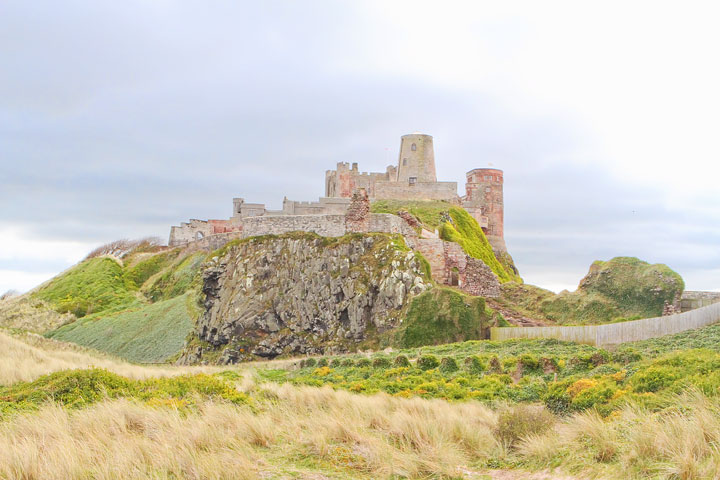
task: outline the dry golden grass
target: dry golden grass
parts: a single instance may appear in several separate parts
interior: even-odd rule
[[[106,369],[129,378],[140,379],[155,377],[178,375],[186,373],[213,372],[222,371],[220,367],[183,367],[161,366],[141,366],[132,364],[79,347],[67,343],[50,340],[35,334],[24,334],[16,337],[0,332],[0,385],[8,385],[22,381],[31,381],[43,375],[61,370],[96,367]]]
[[[630,405],[607,420],[590,411],[578,414],[558,424],[553,432],[545,435],[531,436],[520,444],[518,454],[521,459],[536,466],[555,465],[560,462],[567,469],[586,472],[596,478],[621,479],[676,479],[681,480],[720,479],[720,399],[707,397],[697,391],[677,397],[677,408],[654,413]]]
[[[14,296],[4,300],[0,300],[0,328],[18,329],[28,331],[42,333],[59,327],[67,323],[74,321],[75,317],[70,313],[61,314],[56,312],[44,301],[30,298],[28,294],[20,296]]]
[[[446,402],[395,398],[387,395],[363,396],[322,388],[269,385],[256,392],[257,404],[254,409],[210,402],[202,403],[197,411],[183,413],[171,408],[153,408],[124,400],[106,401],[83,410],[68,410],[51,404],[34,413],[17,416],[0,425],[0,479],[86,478],[103,479],[130,478],[235,479],[278,478],[390,478],[394,475],[412,478],[458,478],[467,466],[496,454],[499,447],[492,433],[496,415],[478,403],[450,404]]]

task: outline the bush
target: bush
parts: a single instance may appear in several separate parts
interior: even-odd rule
[[[465,368],[468,372],[474,375],[480,375],[484,373],[487,368],[487,366],[480,357],[474,355],[465,358],[464,362]]]
[[[430,370],[439,367],[439,361],[437,357],[433,355],[423,355],[418,358],[417,363],[417,367],[423,370]]]
[[[329,366],[332,368],[336,368],[340,366],[341,365],[341,361],[339,359],[335,358],[330,361]]]
[[[443,357],[440,363],[439,369],[443,374],[447,374],[455,372],[459,369],[458,365],[456,361],[453,357]]]
[[[375,368],[383,369],[388,368],[391,366],[391,361],[389,358],[385,357],[375,357],[372,362],[372,366]]]
[[[321,358],[317,363],[317,367],[324,367],[328,366],[329,361],[325,358]]]
[[[316,359],[312,358],[307,358],[301,362],[301,366],[302,368],[306,368],[315,367],[317,363]]]
[[[372,364],[371,360],[367,358],[360,358],[355,364],[355,366],[361,368],[366,367],[370,367]]]
[[[393,364],[396,367],[409,367],[412,365],[411,364],[407,356],[403,355],[399,355],[394,359]]]
[[[499,358],[497,356],[493,356],[490,358],[488,371],[492,373],[499,374],[501,374],[503,371]]]
[[[542,407],[519,405],[510,408],[500,413],[495,433],[499,441],[507,448],[512,448],[517,442],[530,435],[539,435],[550,429],[555,424],[555,419],[553,415]]]
[[[354,365],[354,361],[350,358],[346,358],[341,361],[341,365],[344,367],[351,367]]]

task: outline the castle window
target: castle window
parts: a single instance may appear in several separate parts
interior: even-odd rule
[[[411,146],[411,150],[414,151],[416,151],[416,144],[413,143]]]
[[[403,158],[403,166],[406,166],[407,164],[407,158]]]
[[[502,177],[498,176],[497,177],[497,181],[501,181],[502,179]]]
[[[409,185],[415,185],[417,181],[417,177],[409,177]]]
[[[492,180],[493,177],[491,176],[486,175],[485,177],[484,175],[484,179],[487,180]]]

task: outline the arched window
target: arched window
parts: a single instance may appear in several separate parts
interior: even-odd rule
[[[416,151],[416,144],[413,143],[411,146],[411,150],[414,151]]]
[[[407,158],[403,158],[403,166],[406,166],[407,164]]]
[[[196,240],[199,240],[203,238],[204,236],[204,234],[203,233],[198,231],[196,234]]]

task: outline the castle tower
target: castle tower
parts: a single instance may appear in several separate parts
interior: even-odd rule
[[[423,182],[437,182],[437,180],[434,157],[433,140],[432,136],[418,133],[401,136],[401,142],[397,174],[397,181],[411,184]]]
[[[488,168],[479,168],[467,172],[466,195],[463,205],[473,216],[478,221],[492,246],[497,251],[506,252],[506,247],[504,239],[504,217],[503,194],[503,170]]]

